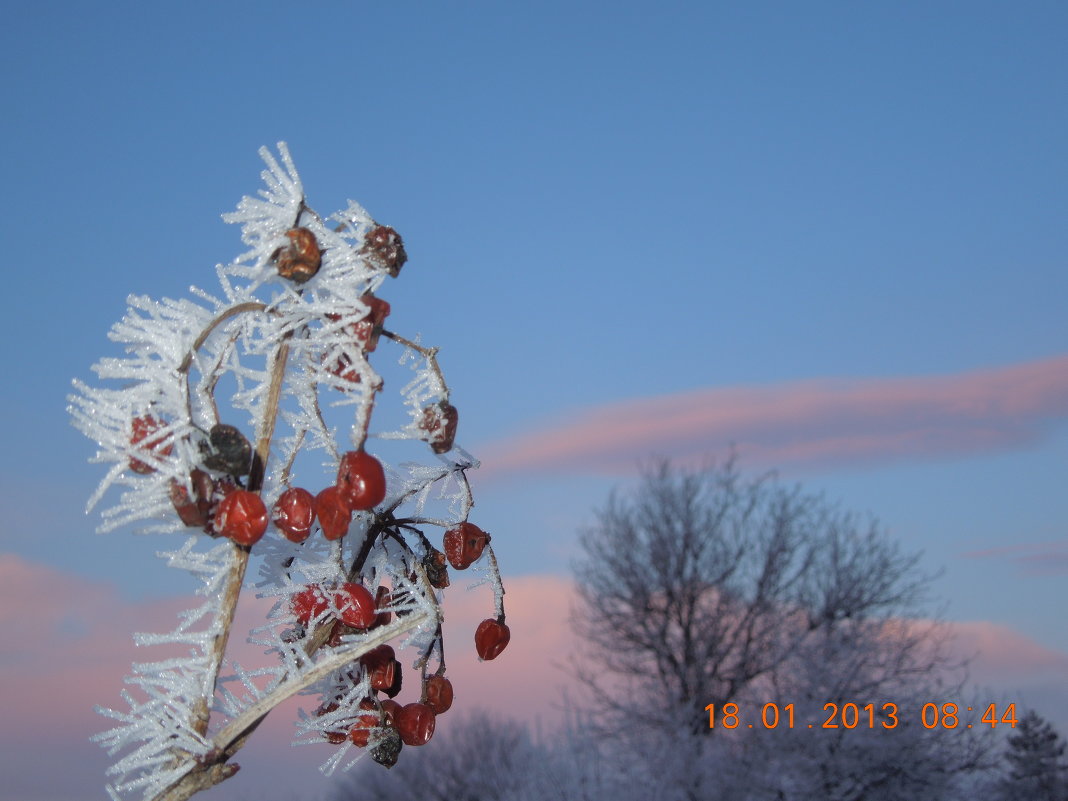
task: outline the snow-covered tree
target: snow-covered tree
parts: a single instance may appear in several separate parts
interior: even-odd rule
[[[475,566],[494,591],[495,609],[474,635],[478,656],[492,660],[508,642],[502,587],[489,536],[468,520],[473,501],[466,474],[478,462],[454,442],[458,416],[434,349],[384,328],[391,306],[379,295],[385,281],[398,275],[407,258],[400,235],[375,221],[356,203],[325,219],[309,206],[287,147],[279,143],[279,159],[263,148],[265,188],[223,219],[240,225],[247,252],[217,269],[219,291],[192,288],[192,298],[158,301],[131,295],[128,312],[109,335],[125,352],[94,365],[101,387],[75,380],[69,408],[75,425],[100,446],[94,460],[107,470],[88,506],[107,500],[101,530],[133,525],[177,539],[161,554],[169,566],[189,571],[199,580],[200,601],[167,633],[135,635],[137,643],[166,650],[158,660],[133,665],[122,709],[100,709],[115,725],[96,737],[118,759],[110,770],[109,794],[178,801],[234,775],[233,757],[269,710],[296,693],[309,694],[311,709],[297,721],[296,742],[334,744],[325,769],[351,765],[363,752],[390,767],[404,745],[421,745],[434,733],[435,717],[452,703],[442,641],[440,605],[449,570]],[[267,654],[266,666],[246,667],[227,656],[235,610],[243,590],[272,603],[270,614],[248,637]],[[409,373],[391,420],[382,402],[383,379],[370,362],[381,343],[397,346],[398,370]],[[405,671],[410,704],[394,702]]]
[[[1018,723],[1015,733],[1009,736],[1004,756],[1008,766],[1007,774],[999,782],[1000,797],[1007,799],[1027,799],[1031,801],[1068,801],[1068,761],[1065,757],[1066,743],[1050,723],[1033,710],[1028,710]]]

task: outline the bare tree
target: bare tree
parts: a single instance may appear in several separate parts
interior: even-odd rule
[[[844,511],[816,495],[783,486],[771,476],[743,480],[733,458],[720,466],[685,472],[662,460],[645,471],[633,495],[613,494],[580,540],[582,555],[575,567],[578,597],[572,623],[584,646],[574,670],[590,693],[589,707],[602,735],[610,734],[623,751],[627,769],[640,775],[645,754],[646,781],[660,787],[659,798],[703,799],[712,789],[722,799],[892,799],[924,786],[951,788],[953,776],[982,766],[991,746],[975,732],[951,739],[922,727],[916,717],[928,692],[959,688],[939,625],[926,622],[933,576],[920,568],[920,555],[903,553],[876,522]],[[850,703],[865,716],[863,730],[822,727],[829,713]],[[781,719],[773,733],[762,715],[770,702]],[[797,728],[788,732],[787,712]]]

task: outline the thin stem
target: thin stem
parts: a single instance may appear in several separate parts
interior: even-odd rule
[[[428,348],[418,344],[394,332],[383,329],[381,335],[386,337],[396,342],[417,352],[425,358],[436,376],[441,385],[444,399],[448,400],[449,390],[443,374],[438,364],[437,359],[438,348]]]

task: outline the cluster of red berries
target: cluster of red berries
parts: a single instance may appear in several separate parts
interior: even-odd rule
[[[342,456],[334,484],[315,494],[302,487],[286,487],[268,510],[259,492],[244,488],[243,476],[250,476],[247,486],[258,490],[264,469],[247,438],[234,426],[219,424],[211,428],[187,483],[170,480],[169,499],[182,522],[249,548],[262,538],[271,523],[289,542],[304,543],[312,534],[316,521],[326,540],[339,540],[347,534],[354,512],[374,510],[387,497],[383,465],[361,447]],[[385,643],[368,652],[344,672],[341,684],[328,694],[316,715],[337,714],[354,686],[366,679],[371,691],[323,733],[327,741],[367,747],[376,761],[393,766],[403,745],[421,746],[433,737],[437,717],[453,704],[453,689],[442,664],[434,675],[423,674],[419,701],[402,705],[393,699],[401,692],[403,669],[392,647]],[[295,635],[301,639],[316,627],[328,647],[341,646],[343,637],[390,623],[390,603],[403,601],[404,591],[380,586],[375,594],[359,583],[348,581],[329,586],[314,584],[301,589],[290,597],[290,609],[298,625]],[[369,292],[359,299],[367,310],[350,321],[338,314],[326,314],[326,325],[338,323],[351,345],[325,365],[331,374],[355,384],[362,379],[353,359],[357,350],[365,355],[376,350],[391,304]],[[419,561],[431,586],[439,589],[449,586],[448,567],[462,571],[481,558],[491,536],[466,520],[445,531],[440,551],[419,534],[424,546]],[[314,277],[322,265],[322,250],[312,230],[298,226],[285,232],[287,242],[270,256],[280,277],[302,285]],[[154,463],[171,456],[174,444],[166,422],[149,413],[132,420],[130,470],[146,475],[155,471]],[[458,412],[445,398],[423,408],[414,425],[435,454],[444,454],[453,448]],[[375,267],[395,277],[407,258],[401,238],[391,227],[377,226],[367,235],[361,254]],[[502,616],[481,621],[473,640],[481,660],[494,660],[506,648],[511,634]]]
[[[372,695],[360,700],[354,713],[323,733],[325,739],[336,744],[349,740],[360,748],[373,742],[371,757],[388,766],[395,764],[402,745],[419,746],[429,741],[435,730],[436,716],[447,711],[453,703],[453,685],[441,672],[424,678],[420,701],[402,705],[393,699],[401,692],[403,669],[391,645],[382,644],[363,655],[352,669],[345,671],[346,682],[355,686],[366,673]],[[332,627],[328,644],[340,644],[340,635],[388,624],[392,613],[379,610],[389,602],[389,592],[382,586],[374,598],[361,584],[343,583],[339,588],[327,589],[314,585],[292,595],[291,608],[296,619],[305,626],[323,617],[331,609],[338,610],[335,619],[325,622]],[[333,699],[316,709],[317,717],[336,712],[346,692],[337,690]]]

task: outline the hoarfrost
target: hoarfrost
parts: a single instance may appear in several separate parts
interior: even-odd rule
[[[296,544],[273,532],[255,544],[252,578],[246,577],[249,550],[215,537],[214,508],[237,485],[259,492],[268,508],[293,481],[296,471],[321,469],[330,485],[344,451],[362,447],[369,435],[384,440],[429,440],[421,425],[423,408],[449,399],[434,349],[378,328],[371,317],[379,288],[399,267],[386,269],[371,234],[388,243],[395,232],[379,226],[357,202],[324,219],[306,204],[303,185],[284,142],[276,156],[262,148],[264,188],[222,218],[239,226],[247,250],[230,263],[217,265],[218,293],[191,286],[191,298],[178,300],[129,296],[127,313],[108,333],[123,355],[104,357],[92,367],[102,386],[74,380],[68,408],[74,425],[98,445],[91,461],[105,466],[104,476],[88,501],[87,511],[101,506],[100,532],[137,524],[141,531],[167,534],[202,525],[211,536],[189,536],[181,546],[158,554],[170,566],[195,577],[201,602],[180,614],[169,632],[135,634],[137,646],[167,651],[166,656],[133,664],[121,696],[126,709],[98,708],[115,725],[93,738],[116,757],[107,788],[113,798],[162,796],[211,766],[221,767],[259,718],[286,697],[299,692],[318,699],[319,714],[301,713],[294,744],[322,743],[338,731],[372,692],[359,656],[387,641],[412,655],[407,664],[425,673],[431,658],[444,670],[439,607],[441,599],[426,571],[436,552],[422,529],[447,528],[467,518],[473,503],[465,472],[479,463],[453,443],[433,464],[409,463],[389,469],[387,497],[373,510],[356,512],[343,539],[328,541],[320,535]],[[401,347],[400,362],[413,373],[399,393],[411,419],[397,431],[371,431],[371,414],[384,382],[370,365],[371,338],[381,334]],[[265,621],[248,632],[248,642],[261,648],[268,664],[254,666],[223,659],[239,592],[245,583],[271,605]],[[352,581],[387,593],[376,612],[395,621],[363,630],[342,627],[338,589]],[[298,227],[310,231],[321,254],[317,272],[302,284],[280,278],[279,258]],[[257,457],[246,468],[220,470],[211,431],[220,423],[245,431]],[[497,615],[503,616],[503,589],[490,548],[482,580],[494,583]],[[324,602],[302,618],[297,598],[315,587]],[[352,745],[346,740],[323,766],[328,772],[345,763]],[[350,444],[339,442],[338,429],[347,427]]]

